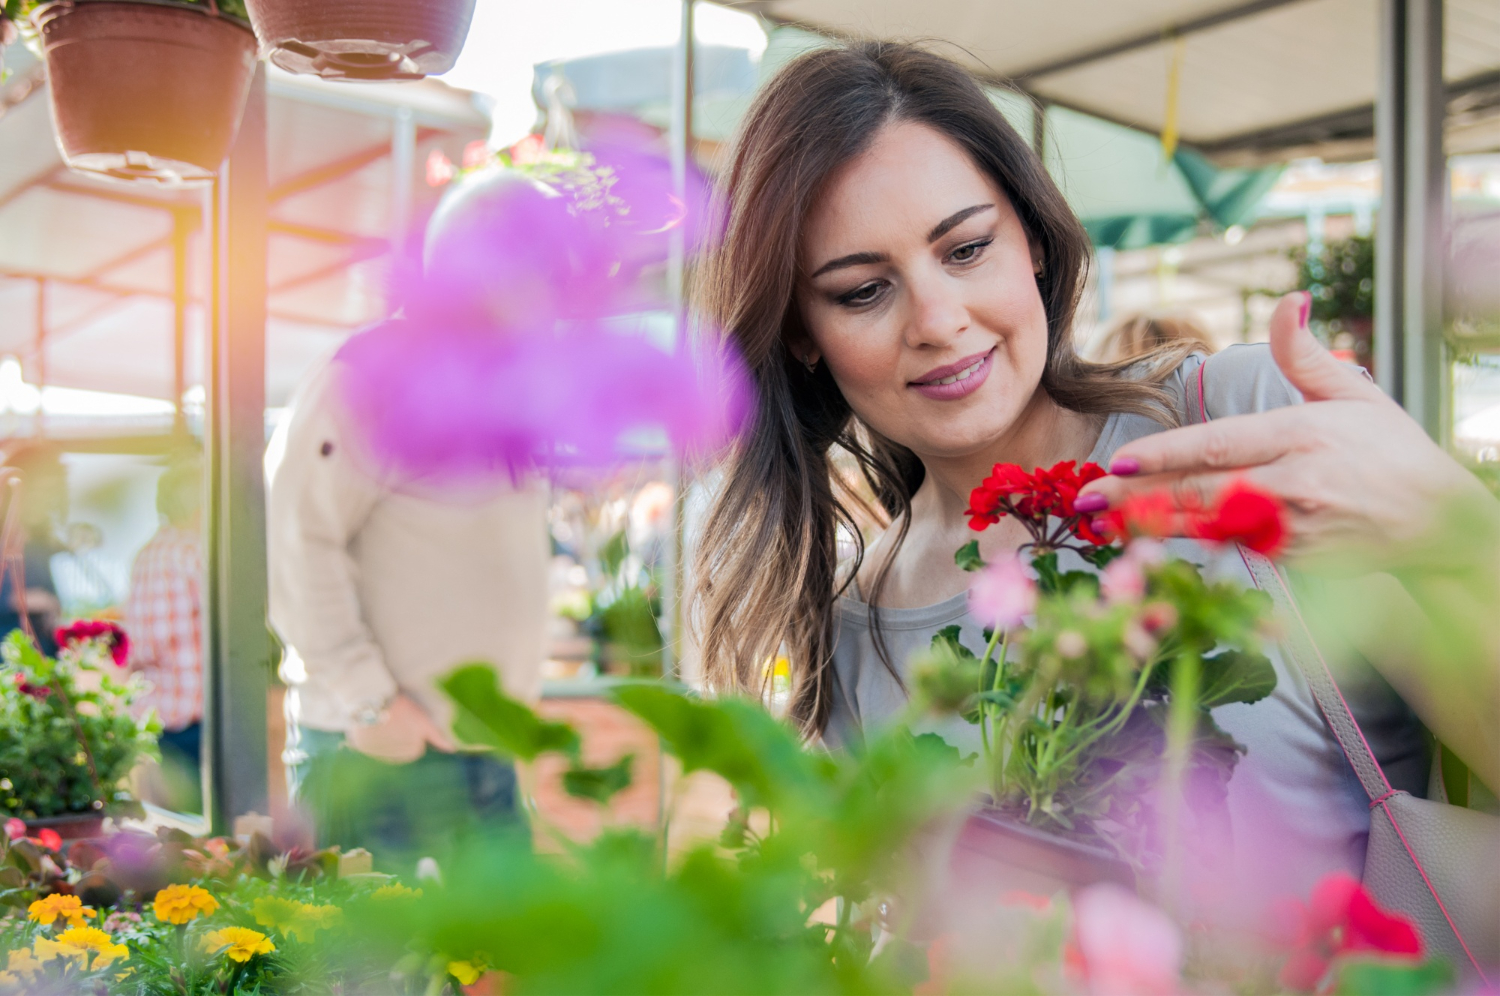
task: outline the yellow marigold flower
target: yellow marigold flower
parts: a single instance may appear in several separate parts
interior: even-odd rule
[[[303,904],[282,897],[270,896],[256,898],[253,903],[252,910],[254,918],[259,925],[287,933],[295,924]]]
[[[98,928],[85,926],[70,927],[57,936],[57,941],[59,945],[85,953],[94,952],[92,967],[97,970],[106,967],[117,960],[128,959],[129,951],[127,945],[116,943],[108,933]]]
[[[42,962],[37,959],[30,949],[22,948],[8,952],[7,970],[9,973],[29,979],[42,969]]]
[[[372,894],[373,899],[381,900],[419,898],[423,895],[423,891],[419,888],[414,889],[399,882],[394,882],[377,888]]]
[[[186,924],[201,915],[210,915],[218,909],[219,903],[208,891],[198,886],[174,884],[161,889],[156,895],[153,906],[155,914],[162,921],[176,925]]]
[[[452,976],[463,985],[472,985],[483,973],[484,969],[469,961],[455,961],[448,962],[446,967],[448,974]]]
[[[33,952],[36,959],[41,963],[45,964],[57,960],[70,960],[81,969],[86,969],[88,961],[88,952],[84,950],[43,937],[38,937],[34,939]]]
[[[210,953],[223,953],[232,960],[243,963],[255,955],[268,954],[276,950],[275,945],[265,934],[245,927],[226,927],[211,932],[204,936],[202,943],[204,949]]]
[[[31,903],[28,908],[28,917],[44,926],[53,924],[57,919],[62,918],[72,926],[82,926],[84,919],[96,916],[96,911],[92,908],[83,905],[79,897],[72,895],[53,894]]]

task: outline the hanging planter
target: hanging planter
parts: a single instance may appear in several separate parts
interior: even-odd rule
[[[451,69],[466,38],[476,0],[247,0],[251,20],[270,61],[287,71],[338,80],[381,81],[417,79]]]
[[[246,24],[232,15],[229,0],[195,3],[184,0],[58,0],[36,6],[31,18],[47,67],[58,142],[70,168],[121,179],[176,183],[209,179],[230,151],[247,97],[256,59],[255,38]]]

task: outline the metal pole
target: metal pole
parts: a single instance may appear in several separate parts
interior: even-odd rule
[[[397,109],[394,117],[391,150],[391,212],[390,237],[394,266],[404,265],[411,219],[417,131],[413,112],[410,107],[402,106]]]
[[[675,191],[682,204],[687,204],[687,177],[691,162],[694,88],[694,0],[682,0],[681,27],[673,74],[673,112],[671,122],[671,161]],[[663,554],[662,577],[662,617],[659,623],[663,639],[663,672],[666,677],[677,676],[680,649],[678,643],[681,632],[681,511],[684,481],[679,462],[669,456],[665,475],[674,497]],[[686,248],[684,226],[679,225],[671,232],[668,271],[669,290],[676,321],[677,348],[688,348],[688,311],[686,297]]]
[[[1406,87],[1405,32],[1407,0],[1380,0],[1379,61],[1375,132],[1381,179],[1381,201],[1376,235],[1374,341],[1375,374],[1380,387],[1398,403],[1403,402],[1404,339],[1403,334],[1406,161],[1405,156]]]
[[[1447,103],[1443,75],[1443,0],[1407,0],[1406,22],[1405,229],[1403,318],[1406,332],[1404,342],[1403,405],[1434,439],[1445,440],[1447,398],[1442,293],[1448,181],[1443,146],[1443,126]]]
[[[265,66],[259,65],[235,145],[214,186],[214,308],[207,381],[206,431],[209,483],[207,606],[206,799],[215,829],[225,833],[239,814],[268,812],[266,706],[271,664],[267,622],[264,489],[261,466],[265,441],[264,400],[268,198]]]
[[[36,281],[35,325],[34,336],[34,356],[35,360],[34,377],[38,392],[38,405],[34,420],[35,434],[40,437],[43,433],[45,424],[45,394],[48,378],[46,347],[48,319],[46,305],[46,280],[39,277]]]
[[[180,209],[173,212],[172,252],[173,258],[172,296],[173,304],[173,339],[172,350],[174,433],[182,434],[186,428],[183,399],[186,390],[185,373],[186,323],[188,300],[187,274],[189,225],[187,213]]]

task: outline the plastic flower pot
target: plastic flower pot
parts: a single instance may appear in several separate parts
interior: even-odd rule
[[[469,29],[476,0],[248,0],[247,5],[254,28],[271,62],[288,71],[339,80],[376,81],[409,80],[447,71],[453,66]]]
[[[1108,848],[1076,841],[1034,828],[997,810],[985,809],[969,817],[958,834],[951,860],[952,879],[963,888],[984,891],[996,896],[1012,891],[1048,896],[1061,889],[1070,890],[1109,881],[1133,889],[1137,885],[1132,868]]]
[[[165,0],[59,0],[39,7],[32,15],[46,60],[56,132],[65,161],[74,169],[121,179],[176,183],[205,180],[213,175],[228,155],[244,108],[256,60],[256,40],[246,24],[220,14],[212,2],[201,6]]]
[[[25,820],[28,834],[34,836],[44,829],[53,829],[64,842],[104,839],[104,816],[96,813],[69,813],[55,816]]]

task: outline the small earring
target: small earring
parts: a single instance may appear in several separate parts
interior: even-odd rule
[[[818,360],[805,358],[801,361],[809,374],[815,374]]]

